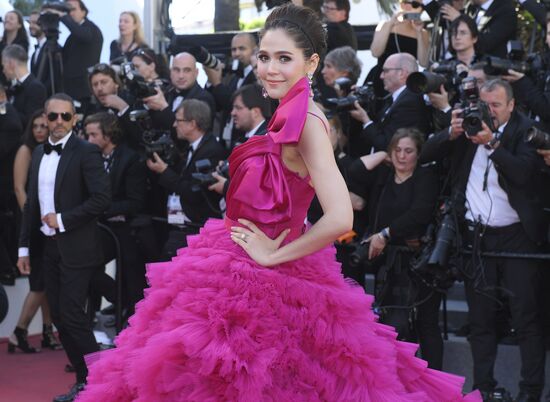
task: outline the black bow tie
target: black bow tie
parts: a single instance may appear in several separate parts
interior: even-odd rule
[[[48,142],[47,141],[44,145],[44,153],[48,155],[53,151],[57,152],[59,156],[60,155],[61,155],[63,148],[62,144],[53,145]]]

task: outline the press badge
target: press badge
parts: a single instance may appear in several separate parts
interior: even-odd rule
[[[185,225],[185,216],[182,209],[180,201],[180,196],[175,193],[173,193],[168,196],[167,209],[167,220],[169,224],[176,225]]]

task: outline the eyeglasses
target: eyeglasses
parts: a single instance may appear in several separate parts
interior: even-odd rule
[[[61,116],[62,120],[66,122],[70,122],[73,117],[73,114],[68,112],[59,113],[51,112],[47,114],[47,118],[50,122],[54,122],[55,121]]]
[[[382,72],[386,74],[387,73],[390,71],[395,70],[402,70],[402,68],[389,68],[383,67],[382,70]]]
[[[339,10],[338,9],[337,7],[334,7],[323,4],[321,7],[321,9],[331,11]]]
[[[178,123],[185,122],[189,122],[192,120],[181,119],[177,119],[176,117],[175,121]]]
[[[33,124],[32,127],[32,129],[46,129],[49,127],[45,124]]]

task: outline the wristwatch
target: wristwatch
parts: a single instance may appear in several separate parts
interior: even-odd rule
[[[383,238],[387,241],[391,240],[390,239],[390,237],[389,228],[384,228],[380,233]]]
[[[495,150],[500,144],[500,139],[495,136],[495,137],[486,144],[485,145],[486,149]]]

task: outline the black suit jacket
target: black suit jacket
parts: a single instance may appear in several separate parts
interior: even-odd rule
[[[54,193],[55,211],[60,214],[66,231],[57,233],[57,242],[62,262],[66,267],[73,268],[89,267],[103,264],[100,235],[96,220],[109,206],[111,199],[111,191],[108,177],[104,169],[100,151],[98,147],[83,140],[72,134],[64,147],[57,169]],[[40,208],[38,194],[38,181],[40,164],[44,153],[44,144],[35,147],[32,158],[28,186],[28,195],[23,214],[19,243],[20,247],[29,247],[32,254],[41,224]]]
[[[352,146],[368,152],[372,146],[377,151],[385,151],[392,137],[397,129],[405,127],[413,127],[417,128],[426,134],[430,131],[430,119],[431,115],[428,108],[425,103],[422,95],[414,93],[405,88],[385,114],[383,109],[378,118],[378,122],[374,122],[366,127],[360,134],[358,138],[351,138]]]
[[[175,114],[172,110],[173,102],[179,95],[174,87],[170,86],[164,95],[169,106],[160,111],[151,110],[150,115],[155,128],[160,129],[170,130],[173,126],[175,119]],[[211,117],[213,122],[216,111],[215,101],[212,95],[195,82],[195,85],[188,90],[184,95],[184,99],[196,99],[201,100],[207,103],[211,110]]]
[[[327,52],[339,47],[347,46],[351,46],[355,50],[357,50],[357,38],[352,26],[348,22],[344,21],[339,23],[329,22],[326,24],[327,38]]]
[[[185,157],[178,169],[179,174],[174,170],[169,168],[159,175],[159,184],[171,193],[175,193],[179,195],[183,212],[189,217],[193,223],[202,224],[210,217],[219,217],[219,214],[213,211],[209,204],[217,209],[220,199],[220,195],[205,188],[202,188],[193,183],[192,174],[196,172],[195,163],[202,159],[208,159],[213,167],[217,166],[219,161],[223,159],[225,155],[225,150],[212,134],[205,134],[193,155],[189,164],[185,167],[186,159]]]
[[[528,110],[532,112],[533,116],[538,116],[545,130],[550,130],[550,92],[545,92],[538,86],[534,83],[530,77],[525,76],[512,84],[516,101],[516,104],[524,105]]]
[[[95,65],[99,62],[103,41],[103,37],[101,31],[94,23],[87,19],[81,24],[76,23],[69,15],[65,15],[61,19],[71,33],[67,39],[63,47],[64,87],[64,91],[76,100],[80,100],[88,98],[91,94],[88,82],[88,73],[87,68]]]
[[[46,89],[42,83],[31,73],[23,82],[17,85],[9,91],[13,93],[12,103],[17,111],[23,127],[26,127],[31,115],[37,110],[43,108],[47,97]]]
[[[105,212],[105,217],[110,217],[120,215],[131,217],[136,215],[144,210],[147,185],[147,172],[145,166],[138,153],[133,150],[124,144],[120,144],[113,150],[113,161],[109,173],[109,177],[112,190],[112,201],[109,208]]]
[[[478,24],[479,35],[477,44],[479,50],[482,54],[505,58],[507,55],[507,42],[515,38],[517,27],[517,16],[514,4],[511,0],[494,0]],[[466,13],[475,20],[479,9],[472,4],[466,7]]]
[[[13,194],[13,165],[16,152],[21,141],[21,137],[23,132],[23,127],[16,111],[11,104],[6,103],[6,114],[0,114],[0,199],[4,199],[8,194]]]
[[[545,241],[546,233],[542,210],[534,180],[536,176],[538,157],[533,147],[526,143],[523,139],[525,132],[535,123],[518,112],[514,112],[507,125],[502,136],[500,145],[490,156],[498,175],[498,181],[503,190],[507,193],[510,204],[518,214],[524,229],[530,239],[538,243]],[[419,163],[425,163],[442,159],[448,156],[450,160],[450,172],[451,184],[458,194],[465,195],[472,164],[478,145],[474,144],[463,135],[453,141],[449,140],[448,129],[434,135],[424,144],[420,158]]]
[[[536,0],[526,0],[521,6],[530,13],[541,26],[545,29],[546,27],[546,19],[547,11],[545,6]]]

